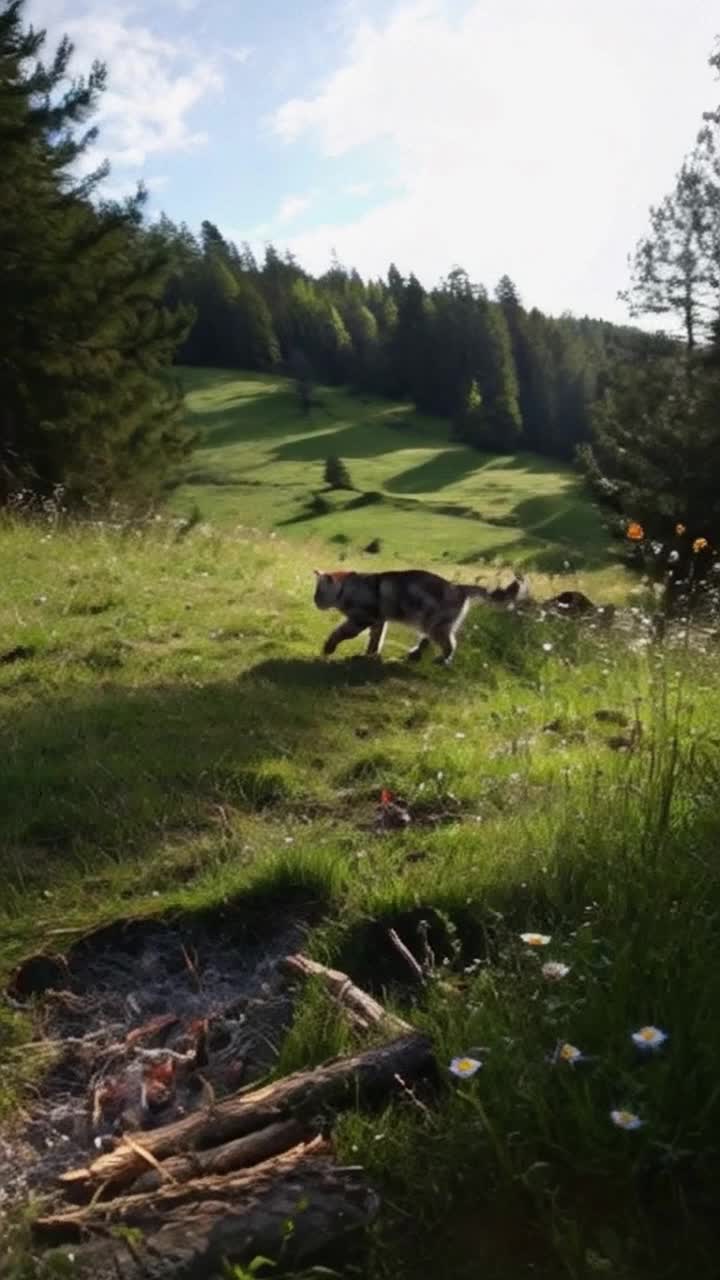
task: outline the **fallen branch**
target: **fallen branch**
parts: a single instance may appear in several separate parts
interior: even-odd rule
[[[423,985],[426,981],[424,971],[413,954],[399,936],[394,928],[390,928],[388,931],[389,938],[392,944],[407,964],[416,980]]]
[[[149,1160],[157,1169],[143,1174],[132,1183],[131,1194],[152,1191],[169,1181],[179,1183],[209,1176],[221,1175],[257,1165],[298,1145],[307,1137],[306,1128],[297,1121],[292,1119],[269,1125],[251,1134],[206,1151],[172,1157],[161,1163],[149,1155]]]
[[[320,979],[334,998],[348,1009],[353,1016],[368,1025],[391,1032],[396,1035],[412,1033],[413,1027],[398,1016],[389,1012],[371,996],[353,984],[347,975],[341,972],[327,967],[302,954],[296,954],[285,958],[280,964],[281,968],[290,973]]]
[[[428,1037],[416,1032],[411,1032],[389,1043],[310,1070],[298,1072],[249,1093],[232,1095],[215,1105],[160,1128],[131,1135],[135,1142],[159,1161],[183,1152],[205,1150],[248,1135],[279,1121],[292,1118],[309,1123],[327,1108],[338,1108],[358,1100],[393,1092],[397,1087],[395,1076],[413,1080],[428,1071],[434,1062]],[[104,1196],[126,1189],[145,1168],[146,1162],[129,1144],[121,1142],[115,1150],[99,1157],[87,1168],[74,1170],[62,1175],[61,1180],[68,1194],[84,1199],[91,1196],[102,1186]]]
[[[219,1177],[209,1177],[139,1196],[131,1196],[36,1220],[33,1231],[43,1246],[80,1241],[74,1248],[78,1269],[92,1275],[94,1280],[159,1280],[197,1280],[221,1272],[225,1262],[246,1264],[262,1254],[294,1268],[365,1227],[377,1211],[377,1197],[368,1189],[358,1169],[336,1169],[323,1142],[297,1147],[247,1172]]]

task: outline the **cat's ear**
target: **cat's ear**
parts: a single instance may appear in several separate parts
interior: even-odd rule
[[[313,571],[316,577],[319,578],[323,576],[324,576],[322,571],[316,568]]]

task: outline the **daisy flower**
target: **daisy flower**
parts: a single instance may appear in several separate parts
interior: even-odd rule
[[[520,933],[521,940],[528,946],[536,948],[547,946],[551,941],[551,936],[533,932]]]
[[[449,1068],[452,1074],[461,1079],[468,1079],[475,1075],[482,1065],[481,1061],[468,1056],[460,1056],[452,1059]]]
[[[629,1131],[633,1131],[642,1127],[643,1122],[638,1115],[630,1111],[623,1109],[616,1109],[610,1111],[610,1116],[612,1123],[617,1127]]]
[[[556,1060],[572,1065],[582,1060],[584,1056],[581,1050],[577,1047],[570,1043],[566,1042],[559,1045],[556,1054]]]
[[[550,961],[543,965],[541,971],[543,977],[549,981],[558,981],[566,977],[570,970],[570,966],[558,961]]]
[[[544,652],[549,653],[553,650],[553,644],[550,642],[544,642],[542,646]]]
[[[660,1048],[668,1037],[666,1033],[654,1026],[644,1026],[636,1032],[632,1033],[632,1040],[637,1047],[643,1050],[654,1050]]]

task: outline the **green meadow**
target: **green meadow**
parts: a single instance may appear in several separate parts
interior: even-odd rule
[[[416,413],[411,407],[371,397],[356,397],[341,389],[319,388],[309,415],[302,414],[292,384],[276,378],[188,369],[182,372],[192,422],[199,434],[199,445],[171,502],[183,514],[196,507],[218,527],[240,525],[273,530],[292,540],[316,537],[335,545],[335,555],[351,556],[379,537],[384,560],[446,561],[451,564],[527,566],[543,572],[595,569],[608,565],[614,547],[597,511],[591,506],[576,474],[570,468],[529,453],[506,456],[484,454],[449,441],[449,423]],[[348,467],[354,491],[327,491],[322,476],[327,457],[339,456]],[[320,515],[313,510],[312,500],[319,493],[329,509]]]
[[[720,1126],[720,904],[718,778],[720,686],[716,640],[687,627],[659,643],[643,623],[649,603],[636,582],[635,610],[608,629],[527,613],[471,612],[451,671],[404,664],[405,636],[391,629],[384,663],[364,659],[359,640],[325,663],[318,655],[331,620],[312,608],[312,568],[331,553],[366,568],[447,562],[447,574],[482,576],[525,565],[536,597],[570,585],[623,602],[632,583],[611,560],[608,537],[570,472],[529,457],[495,460],[448,444],[446,427],[406,410],[328,390],[306,421],[281,382],[219,374],[188,374],[191,413],[202,438],[169,509],[141,524],[114,520],[72,526],[51,513],[35,522],[7,516],[0,523],[0,973],[6,979],[23,956],[117,918],[250,911],[259,937],[282,912],[309,919],[309,951],[372,990],[433,1037],[440,1077],[427,1092],[399,1093],[380,1111],[345,1114],[333,1134],[342,1160],[365,1167],[380,1196],[382,1212],[347,1276],[505,1280],[606,1275],[632,1280],[717,1276],[716,1196]],[[322,991],[308,987],[280,1053],[277,1071],[317,1063],[360,1041]],[[32,1016],[5,1005],[0,1006],[0,1105],[8,1132],[42,1080],[26,1044],[34,1035]],[[328,514],[305,516],[329,453],[346,460],[357,492],[333,492]],[[413,987],[386,938],[390,926],[420,955],[424,921],[432,953],[424,988]],[[53,1274],[24,1248],[19,1227],[5,1253],[12,1280]],[[412,818],[404,831],[381,831],[376,822],[383,789],[401,801]],[[638,1051],[631,1034],[649,1024],[668,1035],[659,1049]],[[462,1054],[482,1063],[471,1079],[456,1079],[448,1068]],[[638,1117],[637,1129],[613,1124],[616,1109]],[[547,961],[568,967],[555,981],[542,975]],[[527,931],[549,939],[540,949],[522,942]],[[347,509],[354,497],[371,491],[377,500]],[[379,556],[361,550],[375,536],[383,542]]]

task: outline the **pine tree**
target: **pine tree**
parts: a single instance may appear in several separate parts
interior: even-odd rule
[[[720,188],[712,180],[703,161],[703,148],[697,147],[678,173],[674,189],[661,203],[650,211],[650,234],[640,241],[632,261],[632,277],[630,289],[621,295],[629,304],[632,315],[651,314],[672,316],[682,329],[688,350],[693,351],[703,334],[711,312],[716,285],[717,264],[714,260],[714,233],[720,207]]]
[[[426,404],[425,390],[428,377],[431,345],[432,305],[420,283],[412,274],[402,289],[398,303],[397,319],[392,338],[391,362],[396,394],[410,396],[420,407]]]
[[[688,541],[704,537],[716,548],[720,547],[720,429],[716,412],[720,397],[720,373],[706,371],[700,363],[689,368],[684,358],[664,357],[638,365],[626,364],[617,370],[614,382],[594,412],[595,431],[591,448],[584,450],[583,463],[599,495],[608,499],[630,519],[640,522],[648,535],[669,542],[678,524],[686,529]]]
[[[176,262],[159,237],[147,234],[142,225],[144,193],[122,203],[91,200],[106,173],[103,166],[83,179],[73,178],[73,165],[95,139],[95,131],[76,132],[94,111],[106,81],[105,67],[95,64],[88,78],[67,79],[72,46],[64,39],[49,64],[39,60],[46,36],[23,27],[23,0],[3,0],[0,9],[0,152],[3,168],[0,201],[0,501],[22,485],[40,493],[64,484],[69,502],[115,494],[135,500],[155,492],[162,483],[169,465],[186,452],[192,438],[183,423],[181,397],[163,375],[192,317],[185,311],[170,312],[161,303]]]
[[[352,353],[352,357],[349,363],[349,374],[356,387],[372,389],[378,385],[379,326],[374,314],[358,295],[358,291],[355,287],[342,309],[342,318],[349,337]]]
[[[324,481],[331,489],[349,490],[353,488],[348,469],[343,460],[335,456],[331,456],[326,459],[324,471]]]
[[[477,378],[485,407],[486,429],[486,446],[506,453],[522,447],[522,423],[519,404],[519,394],[509,330],[502,307],[495,303],[483,303],[481,312],[484,329],[481,360],[477,372]]]
[[[630,295],[637,312],[674,315],[683,323],[685,347],[654,340],[632,361],[617,360],[593,414],[594,434],[591,446],[583,449],[582,461],[598,494],[665,544],[679,525],[690,540],[705,539],[716,548],[720,546],[720,490],[716,481],[720,464],[720,377],[712,348],[713,324],[720,310],[718,242],[720,235],[720,189],[716,148],[719,118],[711,112],[689,161],[683,167],[671,195],[651,215],[651,235],[641,243],[635,257]],[[700,339],[709,332],[710,350],[697,350]]]
[[[280,363],[280,347],[274,330],[271,313],[262,295],[252,281],[240,278],[234,302],[232,321],[235,337],[234,362],[241,368],[264,371],[270,371]]]

